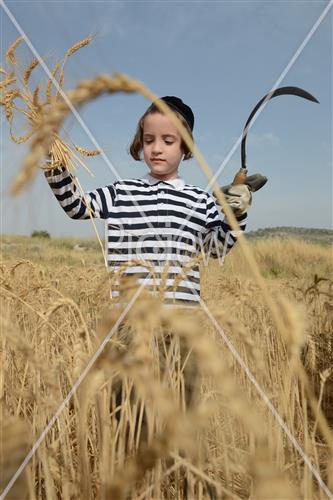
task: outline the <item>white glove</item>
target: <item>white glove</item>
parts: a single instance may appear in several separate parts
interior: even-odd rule
[[[228,189],[224,194],[227,202],[230,207],[233,211],[236,216],[244,214],[248,209],[251,204],[252,200],[252,194],[249,188],[246,184],[239,184],[237,185],[231,185]]]

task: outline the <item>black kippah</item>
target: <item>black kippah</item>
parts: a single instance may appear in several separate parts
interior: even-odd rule
[[[172,108],[179,112],[184,118],[192,131],[193,131],[194,123],[194,115],[191,108],[183,102],[180,98],[173,96],[167,96],[160,98],[160,99],[164,101]]]

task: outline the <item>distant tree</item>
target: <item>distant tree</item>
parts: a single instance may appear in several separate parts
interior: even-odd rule
[[[48,238],[50,238],[51,237],[49,233],[48,232],[44,230],[39,230],[41,231],[33,231],[31,235],[31,237]]]

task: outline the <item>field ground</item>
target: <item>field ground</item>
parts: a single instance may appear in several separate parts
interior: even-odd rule
[[[226,345],[216,326],[227,336],[328,487],[333,491],[333,289],[332,247],[295,239],[249,240],[265,282],[266,292],[262,292],[239,246],[232,251],[222,267],[217,260],[202,266],[202,298],[216,321],[215,326],[204,311],[165,312],[154,298],[140,295],[129,315],[125,327],[106,346],[75,395],[68,403],[9,494],[8,498],[33,499],[120,498],[146,499],[206,498],[325,499],[327,494],[290,441]],[[3,488],[64,399],[93,354],[119,317],[120,311],[109,310],[110,277],[106,272],[101,250],[96,240],[50,239],[2,236],[1,298],[2,368],[0,383],[3,424],[1,463]],[[267,297],[273,298],[281,328],[277,328]],[[131,284],[124,284],[124,294],[130,296],[135,292]]]

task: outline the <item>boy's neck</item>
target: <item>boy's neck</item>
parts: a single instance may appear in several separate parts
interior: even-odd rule
[[[154,174],[151,172],[149,172],[149,174],[150,176],[159,180],[167,181],[169,180],[176,179],[180,176],[179,175],[178,171],[171,174],[164,174],[158,175],[160,174]]]

